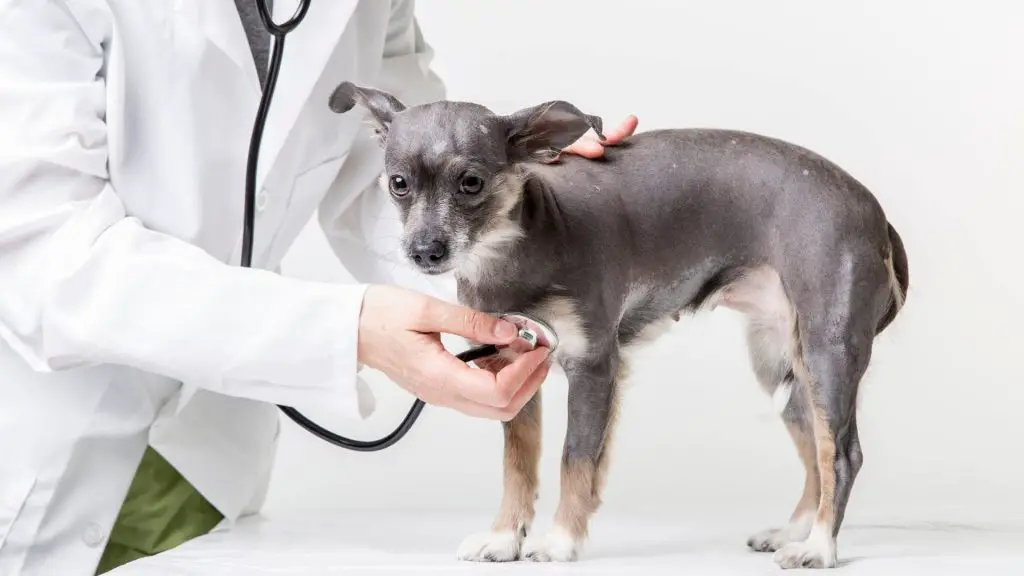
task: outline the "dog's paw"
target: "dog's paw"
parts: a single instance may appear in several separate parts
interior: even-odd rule
[[[756,552],[774,552],[789,543],[790,541],[786,536],[783,529],[766,529],[748,538],[747,542],[747,546]]]
[[[459,560],[481,562],[510,562],[518,559],[523,537],[521,533],[513,530],[481,533],[471,535],[463,540],[458,549],[457,556]]]
[[[791,543],[801,541],[808,537],[811,529],[811,522],[807,519],[801,518],[781,528],[764,530],[750,537],[747,541],[747,546],[757,552],[774,552]]]
[[[773,561],[783,569],[806,568],[823,569],[836,567],[837,563],[835,541],[828,538],[817,538],[812,535],[805,541],[789,543],[777,550],[773,557]]]
[[[578,560],[579,547],[580,543],[566,530],[560,527],[556,527],[541,537],[528,537],[524,543],[522,555],[525,560],[536,562],[572,562]]]

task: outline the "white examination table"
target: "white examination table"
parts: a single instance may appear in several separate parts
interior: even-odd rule
[[[783,574],[771,561],[771,555],[749,552],[744,545],[747,534],[732,528],[723,530],[699,526],[657,524],[604,518],[594,526],[588,547],[578,563],[557,565],[524,563],[500,564],[463,563],[455,560],[455,550],[464,534],[488,526],[488,518],[418,515],[404,517],[365,513],[343,516],[247,518],[232,531],[209,534],[161,555],[131,563],[111,572],[111,576],[231,576],[368,574],[378,576],[430,574],[505,574],[658,575],[692,574],[698,576]],[[832,573],[844,575],[885,576],[1001,576],[1024,576],[1024,528],[985,529],[971,526],[860,526],[853,524],[846,526],[840,540],[841,567]]]

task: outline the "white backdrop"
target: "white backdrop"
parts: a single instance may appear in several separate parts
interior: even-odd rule
[[[1022,8],[1014,2],[855,2],[665,1],[420,0],[418,11],[424,34],[437,51],[436,68],[449,86],[451,99],[476,100],[502,113],[552,98],[566,99],[612,123],[636,112],[642,129],[695,126],[729,127],[766,133],[810,147],[838,162],[874,191],[904,239],[909,254],[911,286],[906,308],[878,343],[861,398],[860,429],[866,460],[849,505],[848,522],[920,521],[1001,523],[1023,520],[1024,379],[1018,368],[1021,353],[1021,196],[1024,192],[1024,111]],[[752,531],[785,520],[799,496],[804,473],[790,441],[748,368],[739,317],[723,311],[683,322],[643,359],[625,401],[604,510],[625,514],[682,515],[690,518],[744,523]],[[416,428],[396,447],[378,454],[350,453],[319,442],[286,421],[277,469],[265,510],[268,515],[296,510],[417,509],[491,514],[501,497],[501,426],[428,407]],[[558,375],[545,384],[545,448],[542,466],[542,518],[557,502],[558,460],[565,423],[565,381]],[[396,426],[412,398],[377,378],[378,413],[365,424],[317,413],[321,421],[350,436],[375,437]],[[309,228],[283,266],[286,275],[345,280],[316,227]]]

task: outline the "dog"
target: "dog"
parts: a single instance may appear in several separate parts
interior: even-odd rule
[[[641,132],[605,151],[603,158],[559,157],[560,151],[591,130],[602,136],[602,120],[565,101],[550,101],[501,116],[476,103],[440,101],[409,107],[385,91],[344,81],[332,91],[327,106],[339,115],[361,106],[385,155],[380,185],[392,197],[402,224],[402,248],[410,262],[427,275],[454,273],[460,303],[489,313],[526,312],[551,325],[560,339],[552,358],[568,378],[568,422],[561,462],[561,493],[552,529],[540,536],[528,534],[535,515],[541,435],[541,402],[539,393],[512,419],[504,424],[504,494],[490,531],[468,537],[459,547],[458,558],[471,561],[572,561],[578,558],[605,485],[620,395],[631,353],[665,333],[683,315],[723,307],[743,313],[752,369],[761,387],[775,402],[807,472],[803,493],[787,525],[753,535],[746,544],[755,551],[774,552],[773,561],[783,568],[831,568],[837,566],[837,539],[851,490],[863,460],[856,419],[858,386],[870,360],[874,338],[894,320],[908,294],[909,270],[904,244],[871,191],[835,164],[808,149],[767,136],[724,129],[670,129]]]

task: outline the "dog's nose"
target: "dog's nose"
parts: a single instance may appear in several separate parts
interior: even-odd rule
[[[422,242],[414,246],[411,252],[413,259],[417,265],[433,265],[441,262],[447,254],[447,248],[445,244],[436,240]]]

